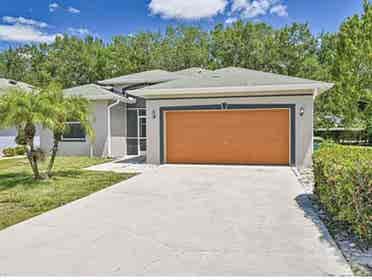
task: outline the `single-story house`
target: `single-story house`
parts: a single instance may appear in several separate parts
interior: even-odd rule
[[[16,146],[15,139],[17,135],[17,133],[16,128],[10,128],[6,129],[1,129],[0,132],[0,157],[2,153],[3,149]],[[25,90],[31,90],[33,87],[30,85],[25,83],[7,79],[1,78],[0,79],[0,96],[4,95],[10,89],[15,88],[19,88]],[[36,145],[39,145],[39,128],[37,131],[37,135],[35,138]]]
[[[87,155],[115,157],[123,157],[133,155],[146,155],[147,162],[152,164],[173,163],[210,164],[255,164],[288,165],[301,167],[310,165],[313,146],[313,103],[315,97],[333,86],[329,83],[233,67],[211,71],[195,67],[176,72],[153,70],[119,77],[65,90],[65,94],[80,95],[92,100],[93,124],[96,134],[95,142],[89,142],[79,124],[72,120],[70,124],[71,128],[64,137],[60,149],[60,154],[71,155]],[[52,146],[51,132],[43,131],[41,137],[41,148],[48,149]]]

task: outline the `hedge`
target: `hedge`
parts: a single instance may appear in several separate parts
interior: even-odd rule
[[[366,147],[345,146],[336,144],[324,143],[314,154],[315,194],[326,211],[334,221],[341,222],[353,232],[361,239],[372,245],[372,148]]]

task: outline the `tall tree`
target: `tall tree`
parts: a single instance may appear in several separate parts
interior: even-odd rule
[[[327,63],[332,77],[331,78],[336,84],[335,88],[328,94],[319,100],[328,104],[327,108],[330,114],[339,115],[344,119],[345,125],[366,126],[369,120],[365,108],[370,107],[372,84],[372,5],[368,1],[364,1],[364,11],[362,15],[355,15],[349,18],[343,23],[339,32],[331,41],[324,40],[326,44],[331,44],[333,51],[328,51],[327,55],[329,55]]]
[[[100,40],[89,36],[84,39],[68,36],[59,37],[51,44],[27,45],[17,48],[11,48],[0,53],[0,76],[30,83],[36,86],[43,87],[54,81],[58,82],[65,88],[93,82],[103,79],[157,68],[174,71],[190,67],[203,67],[213,69],[230,66],[236,66],[282,74],[332,82],[336,83],[336,87],[322,95],[316,101],[316,125],[326,125],[327,116],[332,115],[343,117],[346,125],[366,125],[368,119],[365,108],[369,108],[371,83],[371,52],[371,5],[368,0],[364,0],[364,11],[362,15],[356,15],[346,19],[338,32],[321,34],[319,37],[312,34],[308,25],[296,23],[280,28],[274,28],[267,24],[238,21],[231,25],[218,24],[210,32],[196,26],[169,26],[165,32],[143,32],[126,36],[118,36],[106,44]]]

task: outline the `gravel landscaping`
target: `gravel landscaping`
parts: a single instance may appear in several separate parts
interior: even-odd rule
[[[368,248],[366,244],[360,241],[357,237],[340,226],[331,221],[331,220],[327,214],[322,208],[315,196],[313,195],[314,185],[314,176],[312,168],[300,169],[302,170],[295,169],[294,171],[298,179],[304,188],[304,190],[312,204],[313,208],[319,217],[328,228],[332,236],[343,254],[352,267],[354,274],[361,276],[372,276],[372,248]]]

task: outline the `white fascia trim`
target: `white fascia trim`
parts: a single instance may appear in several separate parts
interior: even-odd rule
[[[134,98],[130,98],[129,96],[129,98],[115,94],[110,92],[110,94],[113,98],[115,100],[120,100],[120,101],[125,103],[132,104],[136,103],[136,100]]]
[[[193,97],[193,94],[197,94],[197,96],[206,95],[206,96],[212,94],[217,96],[220,95],[227,96],[236,94],[253,93],[277,92],[277,95],[281,95],[281,92],[308,91],[312,93],[315,90],[317,90],[318,94],[330,89],[334,86],[334,84],[328,83],[321,83],[317,84],[315,83],[313,84],[303,84],[281,85],[256,86],[236,87],[219,87],[199,88],[177,89],[145,89],[130,91],[128,93],[150,99],[153,98],[162,98],[182,96],[188,96]]]
[[[111,93],[110,92],[110,96],[107,95],[86,97],[88,100],[93,101],[97,101],[104,100],[106,101],[119,100],[124,103],[131,104],[137,103],[136,102],[135,98],[133,98],[129,97],[129,98],[118,95]]]

